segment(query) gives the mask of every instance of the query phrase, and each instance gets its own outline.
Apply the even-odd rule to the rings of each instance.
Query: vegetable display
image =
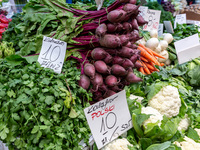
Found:
[[[61,74],[58,75],[51,70],[42,68],[36,63],[37,57],[33,56],[23,58],[17,55],[13,55],[6,58],[6,60],[0,60],[0,66],[1,70],[0,79],[0,97],[1,101],[0,108],[0,139],[7,144],[10,150],[15,149],[56,149],[60,150],[65,149],[81,149],[79,142],[83,139],[88,140],[90,132],[83,110],[84,107],[89,106],[85,100],[91,100],[91,94],[78,86],[77,82],[79,79],[80,72],[76,67],[77,62],[73,60],[65,62]]]
[[[183,64],[178,64],[174,42],[199,32],[199,27],[194,25],[178,24],[173,34],[167,33],[164,29],[164,33],[161,37],[156,29],[149,32],[142,31],[141,27],[147,23],[141,15],[138,9],[142,2],[134,0],[105,0],[102,8],[98,11],[94,1],[89,0],[68,4],[64,1],[56,0],[29,0],[21,13],[16,14],[9,20],[0,15],[0,35],[2,32],[2,39],[0,46],[0,140],[8,146],[9,150],[21,150],[25,149],[36,150],[40,149],[49,150],[85,150],[90,149],[97,150],[95,142],[90,148],[92,134],[89,128],[87,120],[84,114],[84,109],[89,106],[104,99],[109,100],[109,97],[123,90],[126,92],[128,106],[132,119],[132,128],[106,145],[100,150],[181,150],[200,149],[200,77],[200,57],[196,58]],[[40,53],[43,36],[50,37],[67,42],[67,47],[62,72],[58,74],[47,68],[42,68],[37,60]],[[174,22],[173,13],[177,9],[174,1],[163,2],[161,3],[148,1],[145,5],[150,9],[161,10],[161,22],[166,21]]]
[[[199,95],[200,97],[199,89],[194,87],[189,86],[189,82],[185,80],[177,74],[175,76],[175,72],[184,73],[183,69],[178,71],[177,66],[171,69],[169,65],[166,69],[159,67],[160,71],[158,72],[154,72],[149,76],[144,76],[144,82],[140,83],[137,85],[135,84],[128,88],[127,89],[127,95],[131,99],[128,99],[129,108],[132,114],[133,126],[134,130],[128,132],[127,137],[130,143],[135,145],[136,150],[138,146],[142,149],[152,149],[152,150],[156,148],[160,149],[162,147],[174,149],[182,149],[187,148],[187,144],[193,143],[194,149],[197,150],[199,143],[197,140],[199,136],[196,131],[196,128],[199,128],[199,121],[195,120],[196,117],[197,119],[199,107],[194,103],[198,103]],[[132,94],[138,95],[134,97]],[[183,64],[179,68],[184,66]]]
[[[140,39],[139,32],[139,27],[147,23],[143,18],[138,16],[139,12],[137,5],[130,3],[126,3],[124,2],[119,9],[112,10],[107,14],[107,18],[109,22],[103,23],[98,26],[95,31],[95,36],[98,40],[100,45],[91,51],[91,55],[92,59],[88,58],[89,63],[85,63],[83,67],[83,74],[87,76],[82,76],[81,80],[79,81],[79,85],[86,89],[86,90],[90,88],[88,85],[92,85],[91,90],[93,94],[93,99],[96,101],[102,100],[102,98],[106,98],[122,90],[127,85],[134,83],[140,82],[143,80],[136,76],[133,71],[134,68],[138,69],[136,63],[140,58],[140,53],[144,55],[144,52],[137,48],[137,47],[134,43]],[[86,78],[89,77],[90,81]]]

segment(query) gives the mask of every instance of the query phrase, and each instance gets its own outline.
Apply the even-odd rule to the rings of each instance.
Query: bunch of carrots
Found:
[[[146,75],[149,74],[150,74],[155,71],[159,71],[160,70],[156,68],[155,65],[162,66],[164,66],[164,63],[159,63],[157,60],[158,57],[161,58],[165,59],[166,58],[158,54],[149,48],[148,48],[141,44],[138,45],[138,50],[142,51],[141,52],[141,56],[139,61],[138,59],[138,63],[140,63],[142,67],[141,66],[138,70],[142,73]]]

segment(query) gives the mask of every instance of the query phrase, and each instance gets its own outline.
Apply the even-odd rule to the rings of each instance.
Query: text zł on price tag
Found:
[[[43,39],[42,47],[40,53],[39,58],[38,56],[38,61],[41,65],[41,67],[53,69],[55,73],[61,73],[62,68],[64,61],[66,51],[67,43],[59,40],[44,36]]]
[[[83,109],[88,123],[92,133],[94,139],[98,148],[99,149],[100,149],[112,141],[125,132],[132,128],[132,121],[130,113],[128,107],[125,90],[122,91],[96,103],[87,108]]]
[[[146,31],[150,31],[154,29],[158,30],[159,26],[160,19],[161,11],[157,10],[148,9],[147,14],[148,15],[146,15],[148,19],[147,18],[148,24],[144,25],[143,30]]]

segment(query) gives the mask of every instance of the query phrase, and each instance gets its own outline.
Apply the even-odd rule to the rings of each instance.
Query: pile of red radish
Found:
[[[99,41],[100,46],[93,49],[91,53],[91,58],[90,63],[86,63],[84,66],[84,74],[81,75],[79,83],[80,86],[87,90],[90,88],[93,93],[93,98],[95,101],[99,101],[112,95],[122,90],[123,90],[124,86],[142,81],[142,79],[136,76],[132,70],[141,66],[137,62],[140,57],[140,52],[137,47],[134,43],[141,38],[139,35],[139,27],[147,23],[139,14],[139,6],[135,5],[137,0],[119,0],[123,5],[119,8],[108,13],[107,16],[108,22],[101,23],[96,29],[96,37]]]
[[[9,21],[11,21],[11,18],[10,20],[6,18],[7,17],[3,14],[0,14],[0,39],[2,39],[2,35],[4,31],[5,33],[6,28],[8,28]]]

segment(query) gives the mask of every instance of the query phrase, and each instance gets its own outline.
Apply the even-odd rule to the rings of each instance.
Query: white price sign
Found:
[[[147,11],[148,11],[148,7],[142,6],[139,7],[140,12],[139,15],[141,15],[144,19],[146,22],[148,20]]]
[[[126,99],[126,95],[125,90],[122,91],[109,97],[94,104],[89,107],[84,109],[85,115],[90,128],[94,139],[98,148],[99,149],[103,147],[107,144],[112,141],[125,132],[132,128],[132,121],[130,113],[128,107]]]
[[[195,34],[193,35],[178,41],[174,42],[175,47],[178,58],[179,65],[180,64],[182,64],[196,58],[200,56],[200,47],[199,38],[198,34]]]
[[[154,29],[158,30],[159,26],[160,19],[161,11],[157,10],[154,10],[148,9],[147,14],[147,18],[148,24],[144,25],[143,30],[146,31],[150,31]]]
[[[174,28],[176,28],[178,22],[178,24],[186,24],[186,14],[178,14],[180,15],[176,15],[175,21],[174,24]]]
[[[64,61],[66,51],[67,43],[59,40],[44,36],[43,39],[42,47],[40,53],[39,58],[38,56],[38,61],[41,65],[42,67],[47,68],[53,69],[55,73],[61,73],[62,68]]]

